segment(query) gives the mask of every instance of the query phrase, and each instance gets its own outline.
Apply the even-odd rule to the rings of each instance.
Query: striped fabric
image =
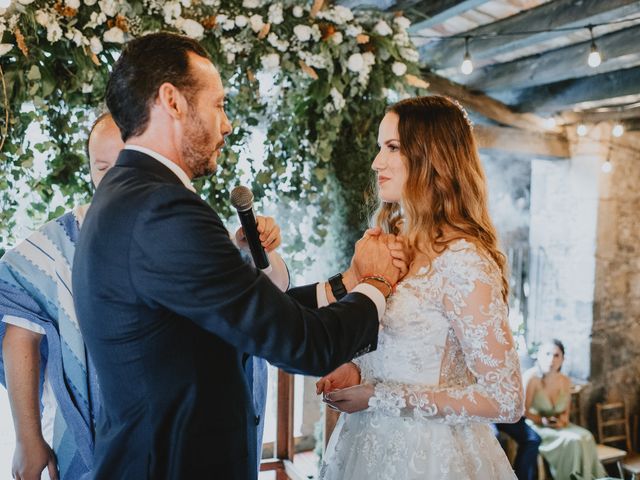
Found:
[[[41,380],[46,365],[58,406],[54,426],[53,448],[57,457],[61,480],[76,480],[88,475],[91,470],[94,440],[94,419],[97,415],[99,393],[95,374],[84,346],[74,308],[71,287],[71,273],[73,258],[81,220],[86,207],[81,207],[47,223],[14,248],[5,254],[0,261],[0,316],[9,315],[23,318],[43,327],[46,333],[41,346]],[[0,354],[0,382],[5,385],[4,368]],[[0,352],[5,329],[5,323],[0,321]]]

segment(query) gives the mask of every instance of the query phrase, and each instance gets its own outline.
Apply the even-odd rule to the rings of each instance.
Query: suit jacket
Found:
[[[377,310],[373,301],[361,293],[350,294],[340,302],[321,309],[314,308],[314,286],[303,287],[290,294],[282,293],[266,276],[244,262],[217,214],[197,195],[187,189],[171,171],[156,160],[138,151],[122,150],[115,166],[108,172],[98,188],[80,234],[73,266],[73,286],[77,316],[90,355],[95,364],[105,408],[96,428],[95,479],[119,480],[217,478],[228,480],[256,478],[256,434],[255,413],[242,361],[249,353],[291,372],[312,375],[323,375],[362,352],[376,347],[378,326]]]

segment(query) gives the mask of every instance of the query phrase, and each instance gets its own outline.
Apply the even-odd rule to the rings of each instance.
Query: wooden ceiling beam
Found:
[[[565,135],[527,131],[515,128],[478,125],[474,125],[474,135],[480,151],[497,151],[529,157],[553,159],[568,159],[570,155],[569,143]]]
[[[619,121],[640,118],[640,105],[629,108],[625,107],[605,108],[592,111],[575,112],[571,111],[563,112],[559,115],[564,125],[582,123],[595,123],[607,121]]]
[[[422,73],[422,77],[430,84],[428,89],[431,93],[443,95],[451,97],[459,101],[463,106],[499,123],[505,125],[531,131],[537,132],[545,130],[550,131],[547,127],[544,119],[533,114],[523,114],[515,112],[510,108],[504,104],[482,93],[469,90],[464,86],[451,81],[431,72],[426,71]],[[561,130],[557,129],[556,133]]]
[[[500,36],[522,31],[543,30],[582,26],[591,23],[599,23],[619,19],[629,15],[640,13],[640,2],[636,0],[580,0],[554,0],[512,16],[474,29],[464,33],[475,36],[490,35],[490,37],[473,39],[469,45],[471,56],[477,58],[491,58],[496,55],[532,45],[553,38],[566,35],[566,31],[555,31],[521,35]],[[464,38],[450,38],[427,43],[420,48],[421,60],[432,69],[440,69],[458,66],[463,59],[465,45]]]
[[[536,86],[574,78],[584,77],[635,66],[640,65],[640,52],[637,47],[637,43],[640,38],[640,24],[596,38],[596,42],[603,59],[602,64],[596,68],[589,67],[587,63],[591,42],[587,41],[506,63],[489,66],[485,68],[477,69],[465,79],[464,83],[467,87],[479,89],[484,91],[518,89]]]
[[[632,95],[640,94],[640,66],[628,69],[615,71],[584,78],[571,80],[525,89],[514,93],[517,105],[516,110],[522,112],[553,113],[573,108],[576,104],[617,98]]]
[[[402,6],[403,3],[411,3],[399,1],[395,9],[403,10],[409,8],[419,13],[419,15],[411,15],[412,19],[423,18],[425,19],[417,21],[410,27],[410,32],[414,33],[427,28],[440,24],[453,17],[484,4],[487,0],[429,0],[419,2],[413,5]]]

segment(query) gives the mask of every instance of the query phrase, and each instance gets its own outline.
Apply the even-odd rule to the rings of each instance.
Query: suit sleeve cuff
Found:
[[[327,297],[326,292],[325,286],[326,282],[319,282],[316,286],[317,304],[318,308],[324,307],[330,304]]]
[[[371,299],[375,303],[378,313],[379,320],[384,314],[386,307],[386,301],[384,295],[378,289],[373,286],[366,283],[360,283],[349,293],[357,292],[365,295]]]

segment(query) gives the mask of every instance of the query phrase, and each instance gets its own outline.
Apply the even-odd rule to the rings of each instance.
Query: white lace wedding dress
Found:
[[[324,480],[499,480],[516,478],[488,422],[516,422],[523,414],[523,395],[519,363],[507,320],[507,309],[501,294],[501,277],[497,265],[467,241],[459,240],[433,261],[429,272],[425,267],[418,274],[401,282],[390,301],[382,321],[377,350],[354,360],[361,370],[362,382],[376,384],[367,410],[352,414],[342,414],[330,440],[319,477]]]

